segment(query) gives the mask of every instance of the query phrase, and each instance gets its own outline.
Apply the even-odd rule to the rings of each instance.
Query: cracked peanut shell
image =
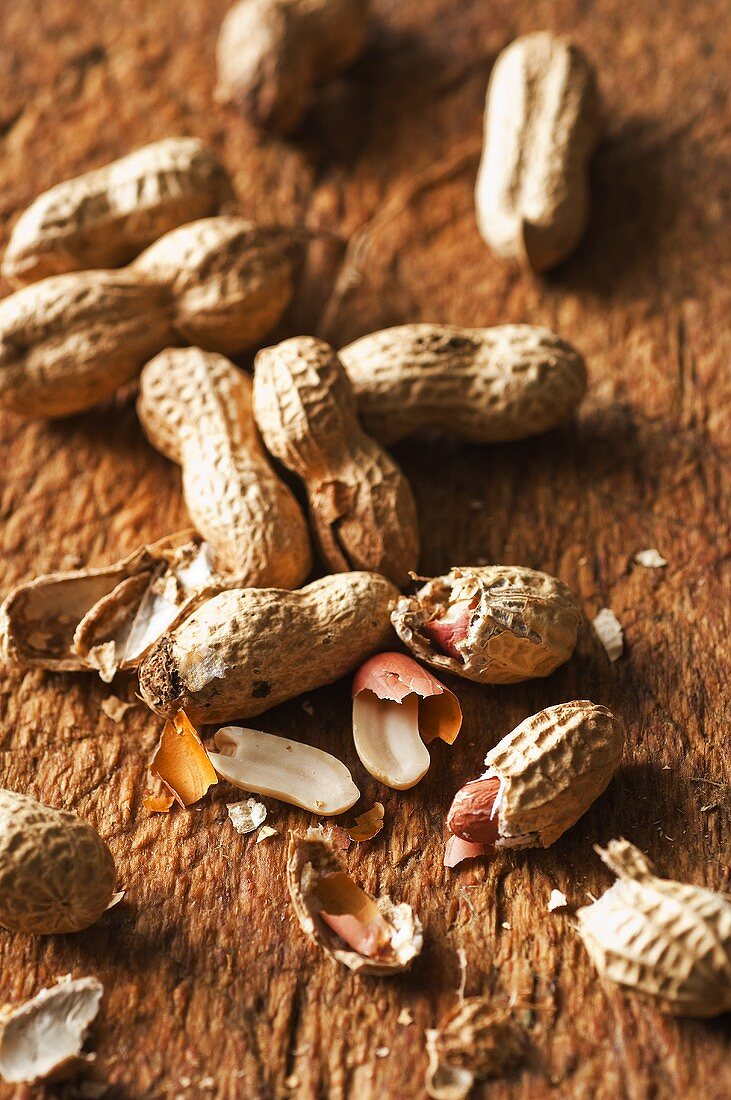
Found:
[[[480,683],[514,683],[531,678],[548,676],[572,655],[583,616],[578,601],[563,582],[545,573],[524,567],[495,565],[475,567],[455,567],[446,575],[429,580],[413,595],[400,597],[392,614],[392,622],[400,638],[418,658],[435,667]]]
[[[731,899],[707,889],[658,877],[646,855],[623,839],[610,841],[606,849],[595,849],[619,880],[595,902],[577,910],[578,931],[599,974],[628,991],[652,1001],[664,1014],[708,1018],[731,1010]]]
[[[319,829],[309,829],[304,836],[290,832],[287,857],[287,882],[294,911],[302,931],[331,958],[359,974],[381,976],[394,974],[407,970],[424,945],[422,927],[418,917],[407,903],[394,904],[388,895],[374,898],[359,888],[347,874],[340,856]],[[325,911],[331,920],[323,918]]]
[[[182,708],[194,724],[225,722],[256,715],[279,703],[339,679],[393,638],[388,610],[398,591],[386,578],[374,573],[352,572],[323,577],[299,590],[245,588],[224,592],[203,604],[172,632],[160,638],[138,669],[142,699],[156,712],[170,718]]]

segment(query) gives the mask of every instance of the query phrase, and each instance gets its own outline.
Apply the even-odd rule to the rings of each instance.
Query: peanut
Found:
[[[0,404],[27,417],[57,417],[75,414],[110,396],[122,384],[132,379],[149,359],[169,345],[195,343],[209,350],[229,352],[257,342],[278,320],[292,297],[292,267],[284,235],[278,230],[263,229],[236,217],[223,216],[198,221],[172,231],[143,252],[131,266],[119,271],[91,271],[54,276],[24,288],[0,301]]]
[[[247,588],[222,593],[205,603],[172,632],[160,638],[139,668],[140,694],[153,710],[170,718],[182,708],[194,723],[215,723],[258,714],[290,698],[339,679],[391,639],[388,609],[398,590],[381,575],[355,571],[322,578],[297,591]]]
[[[98,919],[108,906],[114,889],[116,874],[113,858],[104,842],[93,828],[75,814],[50,807],[24,795],[0,789],[0,925],[12,930],[40,934],[72,932],[85,928]]]
[[[582,355],[548,329],[526,325],[506,325],[482,330],[430,324],[408,324],[367,335],[341,350],[340,357],[354,387],[359,414],[367,431],[386,446],[425,428],[438,428],[474,443],[496,443],[518,440],[552,429],[576,409],[586,390],[586,370]]]
[[[256,125],[283,134],[290,132],[297,126],[308,105],[313,87],[349,66],[362,51],[367,31],[367,0],[240,0],[228,12],[222,24],[216,50],[218,81],[215,95],[219,102],[232,103]]]
[[[447,575],[428,580],[414,596],[401,596],[392,614],[392,621],[399,636],[420,660],[468,679],[483,683],[513,683],[534,677],[547,676],[570,657],[575,646],[582,615],[579,603],[565,584],[545,573],[522,567],[497,565],[481,567],[454,567]]]
[[[728,897],[703,888],[658,877],[646,856],[626,840],[612,840],[605,849],[595,849],[619,880],[594,903],[577,910],[578,930],[590,956],[601,976],[648,1000],[662,1012],[678,1016],[707,1018],[731,1011],[731,902]]]
[[[488,852],[498,848],[548,847],[579,819],[607,787],[621,760],[625,738],[622,725],[609,710],[584,699],[552,706],[527,719],[497,744],[485,757],[486,772],[457,792],[448,815],[448,827],[454,835],[470,842],[485,845]]]
[[[322,556],[331,570],[365,569],[384,574],[399,585],[405,584],[418,559],[419,547],[416,507],[408,482],[392,458],[359,427],[352,387],[335,351],[327,344],[312,337],[298,337],[259,352],[255,360],[254,407],[255,417],[268,450],[305,482],[315,534]]]
[[[56,185],[36,199],[15,223],[2,264],[2,275],[14,286],[28,283],[53,275],[90,268],[112,268],[131,261],[142,249],[176,226],[216,213],[233,195],[225,169],[208,149],[196,138],[178,137],[155,142],[101,168]]]
[[[290,831],[287,855],[287,883],[294,913],[303,933],[333,960],[362,975],[384,976],[407,970],[423,948],[423,931],[420,919],[407,903],[395,904],[387,894],[376,898],[362,890],[348,875],[340,855],[319,829],[309,829],[303,836]]]
[[[593,68],[578,47],[545,31],[520,37],[499,55],[491,74],[485,112],[484,147],[476,185],[476,208],[479,231],[488,245],[500,256],[512,258],[540,272],[569,256],[583,234],[587,222],[589,202],[588,161],[599,137],[600,121],[599,100]]]
[[[198,531],[214,549],[222,568],[239,576],[241,586],[275,586],[288,589],[301,584],[311,568],[310,542],[306,522],[292,493],[276,476],[263,453],[252,415],[252,380],[221,355],[190,348],[163,351],[145,367],[141,375],[138,414],[151,443],[182,466],[184,498],[191,520]]]

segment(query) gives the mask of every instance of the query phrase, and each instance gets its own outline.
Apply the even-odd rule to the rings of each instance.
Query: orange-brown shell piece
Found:
[[[197,733],[184,712],[180,710],[171,721],[166,722],[160,739],[150,763],[150,771],[159,777],[180,805],[185,807],[198,801],[210,787],[218,782],[217,774]],[[147,808],[160,809],[159,804]]]

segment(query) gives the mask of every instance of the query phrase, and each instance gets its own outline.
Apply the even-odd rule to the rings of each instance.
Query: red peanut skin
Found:
[[[492,812],[500,787],[500,780],[496,775],[472,781],[459,790],[455,796],[447,816],[447,826],[453,834],[467,841],[493,847],[499,836],[498,815]]]

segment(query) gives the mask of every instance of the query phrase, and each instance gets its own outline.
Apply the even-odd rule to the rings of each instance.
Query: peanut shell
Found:
[[[214,213],[232,199],[232,189],[225,170],[209,149],[194,137],[171,137],[146,146],[105,166],[60,183],[37,198],[15,223],[2,263],[2,276],[16,286],[65,272],[116,267],[131,261],[141,250],[174,227]]]
[[[479,231],[494,252],[538,271],[552,267],[571,253],[584,233],[589,209],[588,162],[600,133],[600,108],[594,70],[581,50],[565,39],[544,31],[519,37],[499,55],[492,70],[485,109],[484,148],[476,185],[476,208]]]
[[[287,883],[296,918],[304,934],[318,945],[329,957],[361,975],[385,976],[407,970],[422,948],[423,934],[420,919],[406,903],[395,905],[387,895],[376,899],[366,895],[376,905],[379,916],[387,928],[390,941],[388,953],[378,958],[369,957],[351,948],[321,917],[322,905],[315,892],[317,881],[322,876],[345,874],[345,867],[339,855],[318,829],[309,829],[304,837],[290,832],[287,857]]]
[[[189,530],[166,537],[153,544],[140,547],[122,560],[108,566],[47,574],[13,588],[0,609],[0,657],[9,663],[58,671],[96,670],[109,681],[118,669],[134,668],[151,644],[201,602],[224,587],[239,587],[241,579],[216,570],[210,549]]]
[[[236,217],[204,218],[170,232],[141,254],[128,268],[117,271],[96,270],[55,276],[26,287],[0,301],[0,404],[29,418],[70,416],[112,395],[118,387],[134,378],[146,361],[168,346],[195,343],[211,351],[236,351],[260,340],[285,310],[292,294],[292,263],[288,236],[279,230],[264,230]]]
[[[580,700],[552,706],[528,718],[496,745],[485,757],[486,777],[497,776],[502,783],[496,802],[500,832],[494,846],[509,848],[548,847],[579,819],[605,790],[621,761],[625,739],[623,726],[610,711],[587,700]]]
[[[0,925],[11,930],[39,934],[62,933],[79,931],[94,923],[108,907],[113,895],[116,873],[113,857],[94,828],[75,814],[50,807],[24,795],[0,789]]]
[[[606,849],[595,849],[619,880],[595,902],[577,910],[578,930],[590,956],[601,976],[653,1002],[660,1011],[673,1015],[709,1018],[731,1010],[731,899],[701,887],[659,878],[645,855],[626,840],[611,840]]]
[[[406,584],[409,572],[416,567],[419,550],[418,524],[414,499],[404,474],[387,452],[361,429],[350,382],[335,352],[328,344],[312,337],[297,337],[261,351],[255,359],[254,408],[257,422],[268,450],[306,483],[314,530],[322,556],[331,570],[365,569],[381,573],[399,585]]]
[[[518,440],[550,430],[573,413],[585,394],[587,380],[584,359],[578,351],[547,329],[528,325],[509,325],[480,329],[423,323],[398,326],[364,336],[342,349],[339,354],[354,388],[359,415],[367,432],[386,446],[431,427],[475,443],[497,443]]]
[[[215,551],[222,568],[239,576],[239,586],[295,587],[305,579],[311,568],[310,542],[305,520],[294,496],[272,470],[261,447],[253,417],[251,379],[223,356],[191,348],[163,351],[144,368],[140,381],[139,415],[150,441],[182,466],[185,503],[194,526]]]
[[[534,677],[547,676],[570,657],[574,649],[582,616],[579,603],[565,584],[550,575],[524,567],[495,565],[480,567],[454,567],[447,575],[429,580],[412,596],[401,596],[392,614],[392,622],[399,636],[418,658],[433,666],[481,683],[513,683]],[[451,615],[455,607],[463,609],[463,636],[452,643],[453,654],[440,650],[425,631],[442,614]]]
[[[324,577],[297,591],[252,588],[232,590],[207,601],[176,629],[159,640],[139,667],[140,695],[154,711],[171,718],[181,708],[195,724],[206,724],[253,716],[283,701],[339,679],[392,638],[388,608],[398,592],[387,579],[374,573],[354,572]]]
[[[295,128],[309,104],[313,87],[351,64],[363,49],[367,28],[367,0],[245,0],[240,0],[230,8],[223,21],[216,48],[217,80],[216,97],[219,102],[232,103],[256,125],[285,135]]]

